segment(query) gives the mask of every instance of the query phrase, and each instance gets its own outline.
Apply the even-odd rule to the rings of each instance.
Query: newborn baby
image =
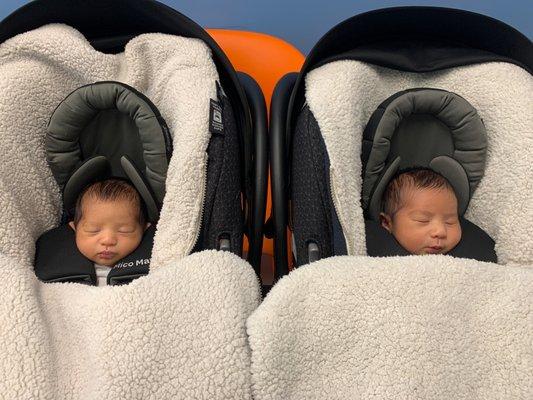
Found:
[[[142,206],[141,198],[136,189],[125,181],[118,179],[110,179],[89,185],[79,196],[76,203],[74,220],[69,223],[70,227],[75,231],[76,245],[80,252],[87,258],[95,263],[98,285],[105,285],[107,276],[112,267],[119,261],[134,251],[139,245],[142,239],[144,231],[151,225],[146,222],[146,216]]]
[[[388,184],[383,197],[383,211],[380,215],[381,226],[394,236],[398,243],[411,254],[446,254],[459,243],[462,233],[458,215],[458,203],[453,188],[445,178],[430,169],[422,168],[416,168],[399,174]]]

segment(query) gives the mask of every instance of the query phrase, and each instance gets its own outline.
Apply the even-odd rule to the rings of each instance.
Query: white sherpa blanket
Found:
[[[527,400],[533,398],[533,269],[524,267],[499,265],[443,256],[416,256],[388,258],[350,257],[346,256],[327,259],[300,268],[278,282],[247,322],[249,339],[252,350],[252,378],[254,400],[337,399],[450,399],[483,400],[492,399]]]
[[[520,67],[505,63],[487,63],[422,74],[402,72],[355,61],[336,61],[310,72],[306,78],[306,100],[318,123],[325,141],[331,165],[330,173],[332,182],[333,200],[346,238],[349,255],[365,255],[364,221],[360,205],[361,181],[361,163],[360,158],[362,133],[372,113],[381,102],[396,92],[409,88],[425,87],[449,90],[462,96],[474,106],[485,123],[488,136],[488,155],[485,174],[470,203],[467,217],[486,231],[495,241],[498,258],[501,263],[533,264],[533,150],[533,77]]]
[[[208,47],[199,40],[160,34],[145,34],[130,40],[123,54],[109,55],[95,51],[80,33],[64,25],[49,25],[10,39],[0,46],[0,291],[0,399],[244,399],[250,397],[249,355],[244,322],[259,302],[258,284],[251,267],[235,256],[214,251],[185,257],[193,247],[200,224],[208,139],[209,99],[216,96],[217,73]],[[34,244],[39,235],[56,224],[60,213],[60,193],[45,160],[44,137],[48,120],[55,107],[72,90],[82,85],[103,80],[117,80],[133,86],[149,97],[159,109],[173,136],[174,151],[167,176],[167,191],[155,240],[151,273],[127,286],[99,288],[72,284],[43,284],[33,275]]]

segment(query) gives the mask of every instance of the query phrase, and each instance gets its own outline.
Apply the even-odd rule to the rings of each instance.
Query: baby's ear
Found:
[[[390,233],[392,228],[392,221],[390,216],[389,215],[382,212],[381,212],[379,217],[381,226],[385,229]]]
[[[76,231],[76,229],[75,225],[73,221],[71,221],[67,224],[75,231]]]

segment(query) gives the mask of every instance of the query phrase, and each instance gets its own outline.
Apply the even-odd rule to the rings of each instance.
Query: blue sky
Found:
[[[477,12],[493,17],[513,26],[531,39],[533,35],[533,2],[512,0],[472,0],[410,1],[388,0],[268,0],[191,0],[187,1],[161,0],[166,4],[183,13],[204,27],[251,30],[270,34],[280,37],[293,44],[306,54],[323,34],[336,24],[356,14],[384,7],[414,5],[436,6],[456,8]],[[23,0],[0,0],[0,19],[29,1]]]

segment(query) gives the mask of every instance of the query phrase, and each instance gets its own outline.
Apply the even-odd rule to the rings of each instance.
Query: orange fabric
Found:
[[[304,55],[292,45],[281,39],[266,34],[253,32],[221,29],[207,29],[208,33],[212,36],[228,57],[236,71],[242,71],[253,77],[262,89],[269,112],[271,97],[276,84],[284,75],[290,72],[299,72],[305,59]],[[263,246],[263,253],[269,255],[268,260],[263,257],[263,263],[267,269],[271,269],[273,265],[272,257],[273,253],[273,240],[265,238]],[[271,214],[270,182],[270,178],[269,183],[266,218]],[[288,248],[290,253],[290,242]]]

